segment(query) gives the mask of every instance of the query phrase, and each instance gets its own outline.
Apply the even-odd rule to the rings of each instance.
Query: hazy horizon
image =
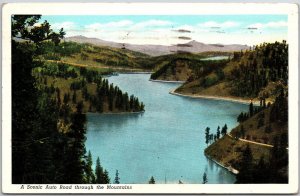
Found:
[[[43,15],[41,21],[45,20],[49,21],[54,31],[64,27],[67,37],[78,36],[82,36],[120,43],[147,45],[163,45],[167,46],[185,43],[194,40],[198,42],[209,44],[222,44],[226,45],[230,44],[253,45],[259,44],[263,42],[270,42],[287,40],[287,15],[165,15],[161,16],[155,15],[122,15],[76,16],[57,16]]]

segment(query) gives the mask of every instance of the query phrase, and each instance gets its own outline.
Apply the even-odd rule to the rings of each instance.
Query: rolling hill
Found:
[[[159,45],[146,45],[128,44],[112,42],[99,39],[95,38],[90,38],[83,36],[75,36],[71,37],[67,37],[63,40],[68,41],[70,41],[78,43],[87,43],[99,46],[107,46],[115,48],[126,48],[126,49],[134,51],[139,52],[152,56],[157,56],[170,54],[178,52],[183,51],[191,53],[198,53],[210,51],[222,51],[220,52],[237,51],[243,50],[249,48],[249,46],[245,45],[231,44],[233,45],[211,44],[206,44],[199,42],[193,40],[193,41],[188,42],[185,44],[181,44],[169,46]]]

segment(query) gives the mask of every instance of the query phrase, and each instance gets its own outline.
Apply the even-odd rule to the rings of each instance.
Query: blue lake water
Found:
[[[201,60],[205,61],[218,60],[224,60],[229,58],[229,56],[212,56],[214,57],[209,57],[201,59]]]
[[[247,105],[223,101],[200,99],[196,99],[181,97],[169,94],[169,91],[179,86],[179,84],[154,82],[149,81],[150,74],[121,74],[118,76],[109,77],[109,82],[119,86],[122,91],[136,96],[145,103],[145,113],[141,114],[88,114],[86,149],[91,151],[94,162],[99,155],[101,164],[108,171],[112,182],[118,169],[121,183],[133,183],[142,184],[147,183],[152,175],[157,183],[176,183],[180,180],[184,183],[202,183],[204,171],[207,173],[208,183],[234,183],[236,177],[226,170],[209,160],[204,155],[204,149],[206,148],[204,131],[207,126],[211,128],[211,132],[215,133],[218,125],[222,126],[227,123],[229,130],[237,125],[236,118],[241,111],[247,111],[248,107]]]

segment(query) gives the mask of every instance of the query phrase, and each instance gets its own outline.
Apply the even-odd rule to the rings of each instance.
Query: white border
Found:
[[[298,111],[294,110],[298,104],[298,9],[297,4],[279,3],[176,3],[10,3],[3,6],[2,31],[2,86],[2,91],[4,99],[2,99],[2,191],[5,193],[101,193],[175,193],[179,194],[188,193],[276,193],[298,193]],[[69,191],[61,190],[34,190],[20,189],[20,185],[11,184],[11,114],[11,83],[11,25],[11,14],[32,14],[55,15],[202,15],[241,14],[245,15],[262,14],[288,14],[288,20],[289,63],[289,184],[275,184],[245,185],[229,184],[231,185],[211,184],[180,184],[182,185],[170,184],[145,185],[135,184],[131,185],[133,188],[129,190],[114,190],[110,189],[98,190],[94,189],[89,191],[85,190],[77,190],[73,189]]]

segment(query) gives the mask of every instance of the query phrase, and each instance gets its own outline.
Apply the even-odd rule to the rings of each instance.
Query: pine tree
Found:
[[[222,136],[226,135],[227,133],[227,128],[228,130],[227,125],[226,123],[222,128],[221,132]]]
[[[201,183],[206,184],[208,181],[206,172],[204,172],[203,177],[203,182]]]
[[[89,150],[87,157],[86,155],[85,172],[85,179],[87,180],[85,180],[87,184],[95,183],[95,176],[93,172],[92,165],[92,156],[90,151]]]
[[[98,184],[104,184],[103,181],[104,181],[103,178],[104,175],[102,165],[101,167],[99,156],[96,161],[95,176],[95,182]]]
[[[216,136],[218,140],[220,137],[220,126],[218,126],[217,131],[217,135]]]
[[[119,173],[117,169],[116,172],[116,173],[114,181],[115,184],[120,184],[120,182]]]
[[[250,117],[253,116],[254,112],[253,104],[251,100],[251,103],[249,105],[249,115]]]
[[[53,183],[56,178],[54,174],[55,170],[55,156],[56,150],[55,139],[60,136],[57,131],[57,121],[58,116],[55,101],[50,99],[44,92],[38,90],[35,84],[35,79],[32,74],[32,70],[36,65],[32,58],[37,55],[42,41],[49,40],[56,43],[63,37],[64,33],[62,30],[57,34],[51,30],[47,20],[38,27],[33,26],[42,17],[39,15],[12,15],[11,30],[12,42],[12,183],[16,184],[45,183]],[[14,38],[21,38],[28,41],[20,42],[16,42]]]
[[[104,185],[105,184],[109,184],[110,182],[109,174],[107,170],[104,171],[103,180]]]
[[[210,133],[209,135],[210,128],[208,126],[205,130],[205,142],[208,146],[209,141],[209,137]]]
[[[253,176],[254,166],[253,165],[253,159],[251,149],[248,144],[246,148],[244,151],[243,150],[240,166],[240,170],[237,176],[237,183],[241,184],[242,183],[251,183],[254,181]]]
[[[67,134],[67,135],[72,142],[70,142],[70,146],[68,150],[66,160],[67,160],[65,164],[67,165],[66,170],[66,178],[65,176],[66,182],[64,183],[76,183],[78,184],[83,182],[84,176],[84,163],[83,159],[85,154],[85,147],[84,143],[86,139],[85,135],[86,129],[85,125],[86,121],[86,116],[82,112],[83,107],[83,103],[79,102],[76,107],[77,111],[72,115],[71,121],[71,125],[70,130]]]
[[[149,181],[149,184],[155,184],[155,180],[153,176],[152,175]]]

